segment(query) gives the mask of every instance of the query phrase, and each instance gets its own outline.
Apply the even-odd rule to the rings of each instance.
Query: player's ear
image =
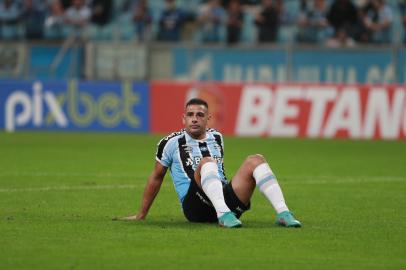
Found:
[[[185,117],[186,117],[185,114],[183,114],[182,119],[182,124],[185,125],[186,124]]]

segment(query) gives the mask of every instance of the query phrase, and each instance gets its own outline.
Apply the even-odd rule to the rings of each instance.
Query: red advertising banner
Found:
[[[157,133],[166,133],[177,130],[182,129],[182,118],[184,111],[184,106],[189,99],[196,97],[202,98],[208,102],[212,118],[210,122],[210,126],[219,130],[226,134],[234,134],[236,119],[238,111],[242,86],[238,84],[201,83],[156,82],[152,82],[150,95],[151,105],[151,123],[150,127],[152,132]]]
[[[406,139],[406,89],[402,86],[331,85],[291,84],[238,84],[153,82],[151,86],[151,131],[157,133],[167,133],[182,128],[182,117],[184,105],[190,98],[197,97],[204,99],[208,102],[213,119],[210,126],[230,135],[322,138],[382,139]]]

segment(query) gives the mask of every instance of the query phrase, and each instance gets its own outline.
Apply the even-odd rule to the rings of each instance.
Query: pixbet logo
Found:
[[[32,97],[28,94],[20,90],[16,91],[8,97],[5,107],[5,125],[6,131],[12,132],[17,127],[27,125],[31,120],[35,127],[39,127],[43,125],[43,116],[44,106],[47,106],[49,112],[52,116],[56,124],[61,127],[65,127],[68,125],[68,121],[55,95],[49,91],[43,91],[43,85],[39,82],[35,82],[32,87],[33,93]],[[20,111],[16,109],[20,107]]]
[[[47,84],[39,82],[35,82],[29,87],[32,91],[13,90],[8,96],[5,102],[4,110],[5,127],[7,131],[15,131],[18,127],[35,128],[47,128],[92,129],[112,129],[116,128],[132,130],[145,128],[142,107],[144,99],[141,90],[133,89],[132,82],[125,82],[121,84],[83,84],[85,90],[81,91],[77,81],[72,80],[68,82],[67,87],[62,83],[52,85],[57,89],[47,89]]]

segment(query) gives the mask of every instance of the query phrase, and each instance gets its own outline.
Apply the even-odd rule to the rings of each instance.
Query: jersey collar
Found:
[[[210,133],[206,131],[206,137],[204,139],[200,139],[200,140],[192,138],[187,132],[185,132],[187,141],[191,141],[190,140],[198,142],[204,142],[208,140],[210,136],[209,134]]]

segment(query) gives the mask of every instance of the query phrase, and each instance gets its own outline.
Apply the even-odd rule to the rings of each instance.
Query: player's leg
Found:
[[[244,204],[248,205],[256,185],[260,191],[271,203],[278,215],[277,219],[277,223],[285,226],[300,227],[300,222],[294,219],[286,204],[282,191],[275,176],[266,160],[262,155],[256,154],[248,157],[243,163],[232,180],[231,184],[235,194]]]
[[[225,202],[223,191],[223,186],[219,176],[218,166],[215,160],[211,157],[204,157],[200,162],[198,167],[195,171],[194,177],[196,182],[202,189],[212,203],[216,211],[219,222],[220,225],[226,227],[237,227],[241,226],[241,222],[236,218],[234,214],[229,208]]]
[[[203,191],[197,184],[195,181],[192,181],[187,192],[187,193],[183,199],[182,204],[182,209],[184,214],[188,221],[193,222],[205,222],[203,223],[210,222],[208,223],[214,222],[218,222],[217,214],[210,200]]]

